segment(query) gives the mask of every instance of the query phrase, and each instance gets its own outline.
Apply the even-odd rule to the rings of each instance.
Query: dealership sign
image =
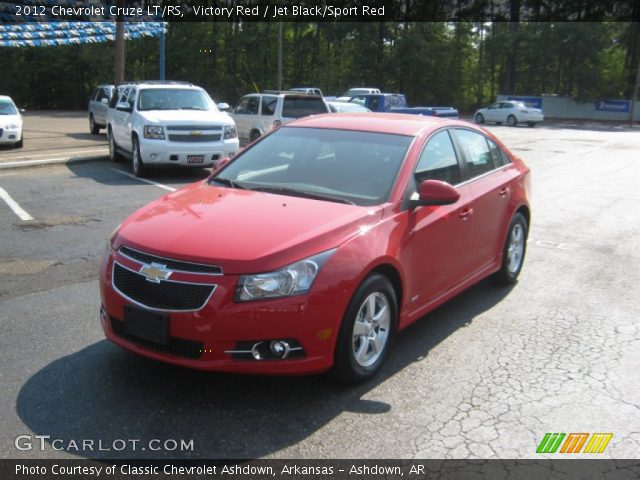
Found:
[[[596,110],[602,111],[617,112],[628,113],[630,110],[630,101],[624,100],[605,100],[595,102]]]

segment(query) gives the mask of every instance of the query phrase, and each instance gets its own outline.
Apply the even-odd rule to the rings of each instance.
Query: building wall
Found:
[[[578,102],[568,97],[557,96],[553,95],[541,95],[543,96],[531,98],[540,98],[542,102],[542,108],[545,118],[564,119],[600,120],[625,122],[629,120],[629,111],[610,111],[598,109],[598,102]],[[635,102],[634,121],[640,121],[640,102]],[[616,105],[623,106],[623,105],[605,101],[605,104],[600,103],[601,108],[615,108]],[[515,96],[498,94],[497,101],[507,100]],[[630,102],[628,102],[626,107],[630,107]]]

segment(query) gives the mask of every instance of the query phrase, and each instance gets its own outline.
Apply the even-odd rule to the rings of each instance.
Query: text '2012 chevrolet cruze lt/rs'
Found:
[[[490,275],[501,283],[514,283],[522,267],[530,218],[528,167],[490,133],[467,122],[409,115],[367,114],[322,115],[301,119],[267,134],[205,179],[162,197],[128,217],[111,237],[100,267],[102,303],[99,316],[106,336],[121,347],[154,359],[198,369],[259,374],[302,374],[332,370],[339,378],[356,383],[374,377],[384,362],[395,334],[469,286]]]

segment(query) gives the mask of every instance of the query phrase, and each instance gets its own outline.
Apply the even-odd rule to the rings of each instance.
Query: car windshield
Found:
[[[239,155],[216,176],[210,179],[210,184],[244,189],[264,191],[278,194],[314,198],[363,206],[376,205],[387,201],[400,167],[413,137],[400,135],[346,130],[292,127],[282,127]]]
[[[286,118],[299,118],[310,115],[317,114],[328,113],[328,110],[324,102],[320,97],[314,96],[305,97],[289,96],[285,96],[282,109],[282,116]]]
[[[0,115],[17,115],[17,110],[14,104],[9,100],[0,100]]]
[[[140,90],[138,102],[138,111],[153,110],[191,110],[218,111],[215,105],[204,91],[195,89],[171,89],[156,88],[152,89],[144,89]]]

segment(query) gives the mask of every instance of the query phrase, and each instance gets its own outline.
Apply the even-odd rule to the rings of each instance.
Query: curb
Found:
[[[83,157],[70,157],[45,160],[29,160],[0,163],[0,170],[14,169],[35,167],[62,164],[69,164],[93,161],[105,160],[108,159],[108,154],[103,155],[98,155]]]

